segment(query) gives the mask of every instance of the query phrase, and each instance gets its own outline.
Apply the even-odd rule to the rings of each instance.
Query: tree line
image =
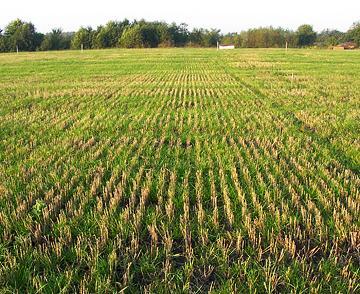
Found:
[[[353,24],[347,32],[343,32],[336,30],[332,30],[326,29],[319,33],[315,32],[312,26],[307,24],[299,26],[299,28],[295,31],[288,30],[281,28],[276,28],[270,27],[250,29],[239,33],[233,33],[227,34],[222,37],[222,42],[227,43],[231,43],[240,48],[276,48],[283,47],[287,43],[289,47],[296,48],[315,46],[318,47],[325,48],[337,45],[346,42],[353,42],[360,46],[360,22]]]
[[[286,43],[292,48],[310,46],[327,47],[350,41],[360,45],[360,22],[353,24],[346,33],[336,30],[325,30],[319,33],[315,32],[311,25],[302,25],[295,31],[281,28],[265,27],[251,29],[237,33],[222,34],[218,29],[195,28],[189,31],[188,25],[183,23],[179,24],[162,22],[150,22],[143,20],[130,21],[126,19],[122,21],[110,21],[105,25],[98,26],[95,30],[91,27],[82,27],[76,32],[63,32],[59,27],[46,34],[35,31],[35,26],[30,22],[26,22],[18,19],[11,22],[2,30],[0,28],[0,52],[29,51],[40,51],[74,49],[89,49],[112,48],[118,47],[127,48],[186,47],[215,47],[218,41],[224,44],[233,44],[237,47],[246,48],[257,48],[284,47]]]

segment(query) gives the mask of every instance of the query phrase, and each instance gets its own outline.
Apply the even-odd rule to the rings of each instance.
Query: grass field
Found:
[[[307,50],[240,50],[225,52],[203,49],[156,49],[150,50],[104,50],[100,51],[4,54],[0,55],[0,293],[28,292],[45,293],[73,292],[108,293],[123,290],[127,293],[142,292],[233,292],[360,293],[360,51],[346,52]]]

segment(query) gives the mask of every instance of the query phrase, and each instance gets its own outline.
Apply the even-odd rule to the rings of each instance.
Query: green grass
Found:
[[[152,50],[113,50],[0,54],[0,293],[113,292],[183,292],[246,293],[359,292],[360,199],[360,51],[339,52],[323,50],[237,50],[226,52],[207,49],[156,49]]]

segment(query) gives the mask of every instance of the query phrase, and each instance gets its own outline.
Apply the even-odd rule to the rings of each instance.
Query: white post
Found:
[[[17,44],[16,46],[16,50],[17,54],[19,53],[19,49]]]
[[[219,49],[219,41],[217,41],[217,52]]]
[[[285,47],[287,53],[288,49],[288,42],[286,40],[286,49]]]
[[[81,51],[82,53],[84,49],[83,48],[83,44],[81,44]]]

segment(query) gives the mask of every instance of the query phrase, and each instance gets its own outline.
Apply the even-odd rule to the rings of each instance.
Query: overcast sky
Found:
[[[75,31],[81,26],[91,26],[95,27],[110,20],[134,19],[159,20],[170,22],[174,21],[178,23],[184,22],[193,27],[218,28],[225,32],[233,32],[260,26],[280,26],[291,29],[295,29],[302,23],[311,23],[317,31],[327,28],[345,31],[356,21],[360,21],[360,0],[344,0],[340,1],[328,0],[252,0],[248,1],[234,0],[179,0],[175,1],[169,0],[127,0],[123,1],[117,0],[61,0],[57,1],[45,0],[13,0],[11,1],[3,1],[0,5],[0,29],[4,27],[9,21],[18,18],[34,23],[38,31],[47,32],[54,28],[61,28],[66,31]]]

